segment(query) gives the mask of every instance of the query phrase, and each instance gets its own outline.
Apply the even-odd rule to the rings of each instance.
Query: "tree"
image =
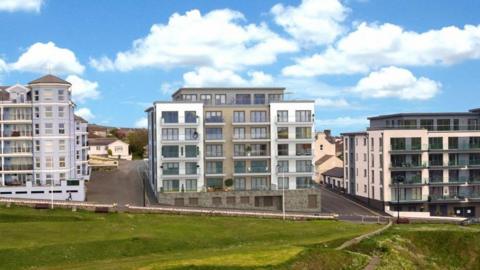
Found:
[[[148,137],[147,130],[143,129],[137,129],[139,130],[132,131],[128,133],[127,137],[129,145],[130,152],[132,155],[134,159],[142,159],[145,149],[144,147],[148,144]]]

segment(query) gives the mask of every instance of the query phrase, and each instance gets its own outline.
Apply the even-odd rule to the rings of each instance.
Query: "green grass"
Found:
[[[405,225],[395,226],[379,236],[363,241],[349,250],[370,256],[374,254],[380,256],[381,260],[379,267],[377,269],[474,269],[480,269],[480,227],[476,226],[467,227],[452,225],[426,224],[414,224],[410,225]]]
[[[332,248],[353,237],[379,228],[379,225],[364,225],[334,221],[283,221],[279,220],[230,217],[192,216],[143,214],[97,214],[86,212],[73,212],[66,210],[38,210],[17,207],[9,208],[0,207],[0,269],[174,269],[345,269],[362,269],[368,260],[367,256],[346,251],[334,251]]]

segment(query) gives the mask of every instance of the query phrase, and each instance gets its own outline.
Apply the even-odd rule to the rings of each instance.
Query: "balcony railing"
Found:
[[[480,144],[470,143],[472,144],[468,143],[469,144],[461,144],[453,145],[449,145],[449,150],[479,150],[480,148]]]
[[[223,134],[206,134],[206,140],[223,140]]]
[[[27,121],[32,120],[32,114],[4,114],[2,118],[2,120],[7,121]]]
[[[3,170],[8,171],[16,171],[29,170],[33,170],[33,164],[16,164],[14,165],[5,165],[3,166]]]
[[[31,137],[33,133],[31,132],[33,131],[4,131],[3,136],[4,137]]]
[[[426,168],[427,166],[427,164],[425,163],[422,164],[418,163],[402,163],[398,164],[392,163],[390,167],[392,169],[411,169]]]
[[[209,117],[205,118],[205,123],[224,123],[224,118],[221,116],[211,116],[213,117]]]
[[[7,153],[8,154],[13,153],[11,154],[22,153],[32,153],[32,148],[30,147],[6,147],[3,149],[3,153]]]
[[[238,140],[257,140],[266,139],[270,139],[270,135],[268,134],[234,134],[233,137],[233,139]]]
[[[262,150],[257,150],[259,151],[240,151],[234,152],[234,156],[240,157],[249,156],[256,156],[254,157],[261,156],[268,156],[270,152]]]
[[[310,156],[312,155],[312,151],[311,150],[307,151],[298,151],[297,149],[296,154],[296,156]]]

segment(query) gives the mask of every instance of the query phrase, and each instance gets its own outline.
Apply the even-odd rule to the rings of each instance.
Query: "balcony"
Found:
[[[421,177],[411,177],[399,182],[399,185],[402,186],[408,186],[408,185],[412,186],[419,185],[423,185],[428,183],[428,181],[427,179],[423,179],[423,182]],[[394,179],[391,185],[390,183],[391,188],[397,186],[397,183]]]
[[[225,124],[224,119],[222,116],[211,116],[213,117],[209,117],[205,118],[205,125],[223,125]]]
[[[455,195],[443,195],[433,194],[428,197],[430,197],[430,201],[436,202],[453,201],[464,201],[466,197],[465,196]]]
[[[408,146],[408,147],[404,145],[400,146],[394,146],[392,145],[390,152],[391,153],[397,154],[401,153],[405,154],[414,153],[418,153],[424,151],[426,151],[427,147],[427,145],[422,145],[418,144],[416,145],[412,145]]]
[[[244,151],[234,152],[233,159],[247,159],[266,158],[270,156],[270,152],[265,150],[254,150],[252,151]]]
[[[285,119],[277,119],[275,123],[278,126],[312,126],[314,123],[314,119],[312,116],[311,118],[307,118],[297,119],[293,118]]]
[[[232,140],[234,142],[266,142],[270,141],[270,135],[268,134],[234,134]]]
[[[32,114],[16,114],[4,113],[2,118],[1,121],[8,122],[31,122],[32,120]]]
[[[279,168],[277,171],[277,175],[282,177],[285,176],[295,176],[299,175],[310,176],[313,174],[314,170],[314,166],[306,166],[308,167],[303,167],[297,168],[294,170],[289,170],[289,168]]]
[[[427,168],[427,164],[425,163],[422,164],[418,163],[402,163],[398,164],[391,164],[390,166],[390,170],[395,171],[404,171],[419,170]]]
[[[32,137],[32,131],[28,130],[24,131],[4,131],[3,133],[3,137],[15,138],[24,137]]]
[[[205,174],[208,176],[223,176],[225,175],[222,167],[215,168],[215,167],[213,168],[207,168]]]
[[[182,118],[172,119],[174,118],[170,119],[161,118],[161,125],[164,126],[195,126],[199,125],[200,121],[199,117],[197,116],[193,116],[191,117]]]
[[[18,155],[28,155],[28,156],[32,155],[32,153],[33,149],[30,147],[4,147],[3,151],[3,155],[13,156]]]
[[[200,177],[200,174],[198,169],[194,171],[187,171],[184,173],[179,173],[181,172],[177,169],[163,169],[162,172],[162,179],[171,179],[188,178],[192,178],[192,179]]]
[[[33,169],[33,164],[6,164],[3,166],[3,170],[6,171],[32,171]]]
[[[162,135],[161,140],[162,144],[171,144],[188,143],[192,144],[201,142],[200,141],[200,137],[199,133],[195,132],[194,134],[190,134],[170,135]]]
[[[465,144],[459,144],[449,145],[449,147],[448,151],[451,152],[467,152],[476,151],[480,151],[480,144],[470,143],[472,144],[469,143]]]
[[[443,144],[432,144],[434,143],[428,145],[428,150],[431,151],[441,151],[445,150],[443,146]]]
[[[253,166],[249,167],[243,166],[235,166],[234,169],[234,175],[237,176],[242,176],[261,175],[268,175],[270,174],[269,167],[267,166]]]

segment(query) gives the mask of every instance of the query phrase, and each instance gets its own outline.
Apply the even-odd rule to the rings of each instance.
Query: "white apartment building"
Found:
[[[314,101],[283,100],[284,88],[181,88],[172,95],[173,101],[157,101],[148,110],[149,140],[148,144],[150,181],[153,188],[160,197],[162,193],[175,192],[256,191],[279,190],[283,189],[294,190],[310,187],[313,175],[314,109]]]
[[[479,126],[480,110],[475,109],[468,112],[454,113],[405,113],[370,117],[370,127],[364,132],[344,133],[344,188],[350,194],[387,211],[409,211],[428,212],[432,215],[451,216],[480,216],[480,131]]]
[[[72,200],[83,201],[85,197],[84,181],[89,179],[90,173],[87,162],[87,122],[74,114],[74,104],[71,99],[70,83],[52,75],[47,75],[31,82],[26,85],[0,86],[0,142],[1,146],[0,189],[0,197],[17,198],[48,199],[53,198],[57,200]]]

